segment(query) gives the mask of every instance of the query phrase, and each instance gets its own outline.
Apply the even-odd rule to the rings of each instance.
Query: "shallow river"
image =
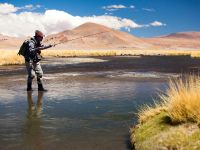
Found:
[[[157,100],[157,94],[159,90],[166,90],[168,78],[180,76],[176,73],[164,73],[152,71],[143,72],[127,71],[123,70],[73,72],[55,73],[46,73],[44,79],[45,86],[49,91],[45,93],[38,92],[36,82],[34,81],[34,92],[26,92],[26,74],[21,74],[6,76],[1,76],[0,83],[0,149],[3,150],[56,150],[117,150],[127,150],[132,149],[129,140],[129,130],[131,126],[137,123],[137,118],[135,114],[142,105],[147,104],[151,104]]]

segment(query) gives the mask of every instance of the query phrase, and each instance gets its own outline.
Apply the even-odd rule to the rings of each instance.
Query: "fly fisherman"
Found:
[[[44,89],[42,80],[43,72],[43,71],[40,64],[41,57],[40,53],[42,52],[40,51],[51,47],[55,45],[51,45],[45,46],[41,44],[41,43],[43,39],[44,35],[41,31],[37,30],[35,32],[35,36],[30,39],[27,43],[26,50],[24,53],[25,63],[28,75],[27,84],[27,91],[32,91],[32,81],[35,77],[35,73],[37,77],[38,89],[38,91],[46,91],[48,90]]]
[[[50,48],[59,44],[63,44],[64,42],[62,42],[52,45],[45,46],[41,44],[41,43],[43,39],[44,35],[41,31],[37,30],[35,32],[35,36],[33,37],[29,40],[24,41],[24,42],[20,48],[18,55],[20,55],[24,56],[25,60],[25,64],[27,69],[28,76],[27,83],[27,91],[32,91],[32,81],[35,76],[35,74],[37,75],[38,91],[46,91],[48,90],[44,89],[42,81],[43,72],[41,66],[39,62],[41,59],[41,54],[40,56],[41,50],[43,50],[49,48]],[[75,40],[82,39],[82,38],[96,35],[104,33],[110,31],[104,31],[106,32],[101,32],[93,34],[83,36],[73,39],[65,41],[66,42],[69,42]]]

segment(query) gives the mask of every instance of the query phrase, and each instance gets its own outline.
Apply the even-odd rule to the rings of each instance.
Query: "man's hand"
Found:
[[[55,47],[57,45],[55,44],[50,44],[50,47]]]
[[[52,44],[45,46],[44,49],[48,48],[55,47],[55,44]]]
[[[37,53],[40,54],[41,54],[41,50],[37,50]]]
[[[51,44],[47,46],[37,47],[36,50],[38,52],[42,50],[50,48],[55,46],[55,44]]]

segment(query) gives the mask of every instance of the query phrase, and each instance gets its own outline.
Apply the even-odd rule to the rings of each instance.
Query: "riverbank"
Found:
[[[199,57],[200,57],[200,51],[198,50],[44,50],[42,53],[43,57],[97,57],[116,56],[189,56],[194,58]],[[24,61],[22,56],[17,56],[18,50],[0,50],[1,55],[0,56],[0,65],[17,65],[24,64]]]
[[[153,107],[147,106],[143,107],[138,114],[139,124],[131,129],[131,141],[134,146],[136,150],[171,150],[196,150],[200,149],[200,127],[199,123],[200,121],[200,113],[199,109],[200,105],[200,76],[191,76],[190,77],[170,82],[166,93],[159,96],[161,101]]]
[[[87,72],[104,71],[125,70],[129,72],[152,72],[175,73],[189,73],[191,72],[198,73],[200,69],[200,58],[193,58],[189,56],[111,56],[103,57],[70,57],[66,58],[66,57],[62,58],[58,57],[44,57],[41,62],[42,67],[45,74],[49,73],[50,74],[68,72]],[[5,66],[0,66],[0,76],[9,75],[26,74],[26,70],[24,65],[7,65]]]

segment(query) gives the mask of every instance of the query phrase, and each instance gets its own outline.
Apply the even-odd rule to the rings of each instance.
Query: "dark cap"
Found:
[[[44,36],[44,35],[41,31],[37,30],[35,32],[35,36],[45,37]]]

